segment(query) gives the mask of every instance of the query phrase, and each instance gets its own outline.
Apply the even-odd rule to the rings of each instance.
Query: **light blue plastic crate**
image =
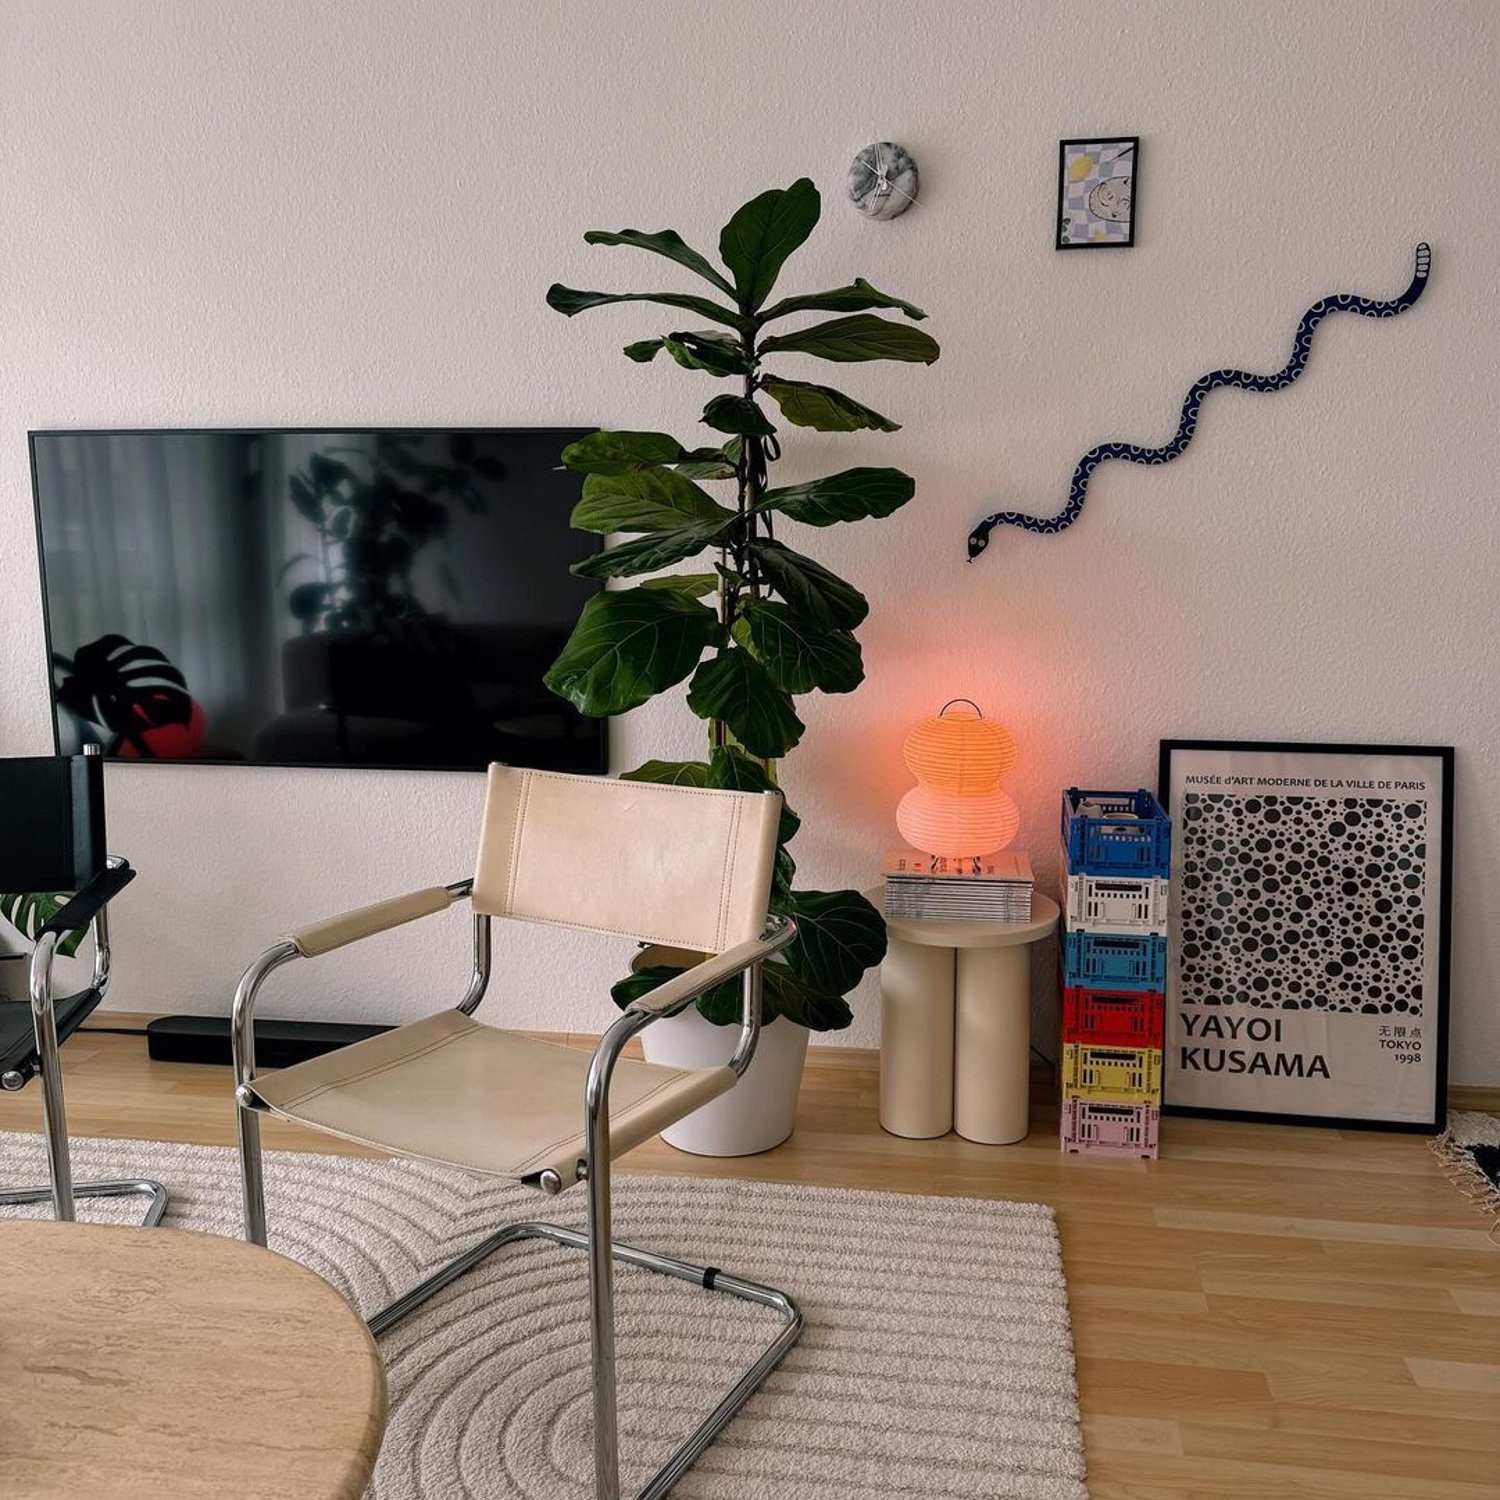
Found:
[[[1167,940],[1160,935],[1101,933],[1073,928],[1062,934],[1065,984],[1069,988],[1084,987],[1146,992],[1163,990],[1166,982]]]
[[[1155,797],[1145,788],[1133,792],[1069,789],[1062,795],[1061,840],[1068,875],[1170,878],[1170,821]]]

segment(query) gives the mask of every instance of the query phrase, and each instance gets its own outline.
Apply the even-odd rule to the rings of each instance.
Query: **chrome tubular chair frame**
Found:
[[[587,1156],[576,1163],[572,1183],[548,1169],[539,1180],[541,1191],[552,1196],[582,1180],[588,1192],[587,1234],[538,1220],[505,1225],[369,1318],[371,1333],[378,1337],[503,1247],[525,1239],[539,1239],[588,1254],[595,1486],[596,1500],[620,1500],[614,1322],[613,1261],[617,1261],[773,1308],[783,1320],[777,1336],[718,1404],[638,1493],[637,1500],[662,1500],[800,1338],[804,1318],[795,1300],[782,1290],[612,1240],[611,1228],[611,1163],[608,1104],[611,1077],[625,1045],[654,1021],[681,1012],[714,986],[738,976],[742,994],[741,1030],[729,1067],[740,1077],[753,1058],[761,1029],[762,963],[794,938],[796,927],[788,918],[772,917],[752,952],[713,957],[631,1003],[600,1040],[589,1066],[584,1103]],[[266,1245],[266,1225],[258,1101],[249,1085],[255,1075],[253,1009],[261,984],[271,972],[302,955],[292,941],[268,948],[244,973],[235,995],[232,1023],[246,1239]],[[476,914],[474,921],[474,973],[459,1009],[472,1014],[487,988],[490,965],[490,918]],[[460,881],[446,887],[455,899],[470,896],[472,881]]]
[[[168,1191],[161,1183],[145,1179],[73,1183],[53,990],[53,966],[59,939],[57,932],[43,932],[34,947],[30,963],[28,989],[43,1097],[44,1135],[49,1181],[46,1187],[0,1189],[0,1206],[51,1202],[56,1220],[74,1222],[76,1200],[140,1195],[150,1199],[142,1227],[158,1226],[168,1205]],[[102,997],[107,991],[112,967],[107,903],[100,906],[89,924],[94,946],[93,967],[90,988]],[[26,1075],[8,1073],[0,1077],[0,1087],[8,1091],[24,1087]],[[112,855],[106,866],[118,870],[125,861]]]

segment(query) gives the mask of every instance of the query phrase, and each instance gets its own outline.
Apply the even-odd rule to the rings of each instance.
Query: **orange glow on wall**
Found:
[[[952,858],[973,858],[998,851],[1010,845],[1020,827],[1020,811],[1013,799],[998,786],[1001,778],[1015,764],[1017,753],[1014,737],[1000,724],[984,718],[976,703],[958,698],[916,724],[903,743],[903,758],[919,783],[902,797],[895,818],[902,836],[918,850]]]

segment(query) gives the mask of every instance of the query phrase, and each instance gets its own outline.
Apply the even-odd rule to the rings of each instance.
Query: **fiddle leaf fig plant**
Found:
[[[586,243],[634,248],[669,260],[707,283],[707,292],[610,293],[551,286],[546,302],[565,316],[614,303],[641,302],[692,313],[716,327],[666,332],[625,345],[626,357],[644,365],[664,359],[731,387],[707,399],[700,418],[710,435],[692,447],[660,431],[599,431],[564,449],[562,463],[585,477],[572,525],[620,540],[573,566],[580,575],[617,583],[590,599],[545,681],[587,716],[619,715],[687,679],[687,707],[709,723],[709,755],[704,761],[647,761],[625,779],[761,791],[775,786],[775,764],[801,741],[805,727],[794,702],[801,694],[853,692],[864,676],[856,630],[869,609],[858,589],[776,535],[781,518],[817,528],[889,516],[913,497],[914,480],[895,468],[857,467],[785,487],[769,481],[785,425],[829,433],[894,432],[900,425],[840,391],[767,369],[765,361],[792,354],[842,364],[876,361],[934,362],[940,347],[927,333],[876,311],[922,321],[923,310],[858,278],[845,287],[768,302],[789,257],[806,241],[820,218],[820,197],[810,179],[754,197],[734,213],[719,235],[719,267],[672,231],[589,231]],[[797,922],[797,939],[765,967],[764,1012],[819,1030],[847,1027],[852,1018],[845,997],[885,952],[885,925],[859,892],[798,889],[789,849],[800,821],[789,807],[782,815],[771,906]],[[741,1015],[737,981],[704,995],[697,1008],[711,1021],[729,1025]],[[681,970],[662,963],[629,975],[613,991],[622,1006]],[[798,328],[782,321],[809,313],[838,315]],[[697,571],[665,571],[702,556]]]

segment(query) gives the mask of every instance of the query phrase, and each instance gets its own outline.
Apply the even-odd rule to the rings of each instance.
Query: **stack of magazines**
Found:
[[[892,917],[1001,922],[1030,920],[1034,879],[1029,857],[1022,851],[1005,851],[975,858],[958,859],[903,850],[888,854],[885,867],[885,910]]]

